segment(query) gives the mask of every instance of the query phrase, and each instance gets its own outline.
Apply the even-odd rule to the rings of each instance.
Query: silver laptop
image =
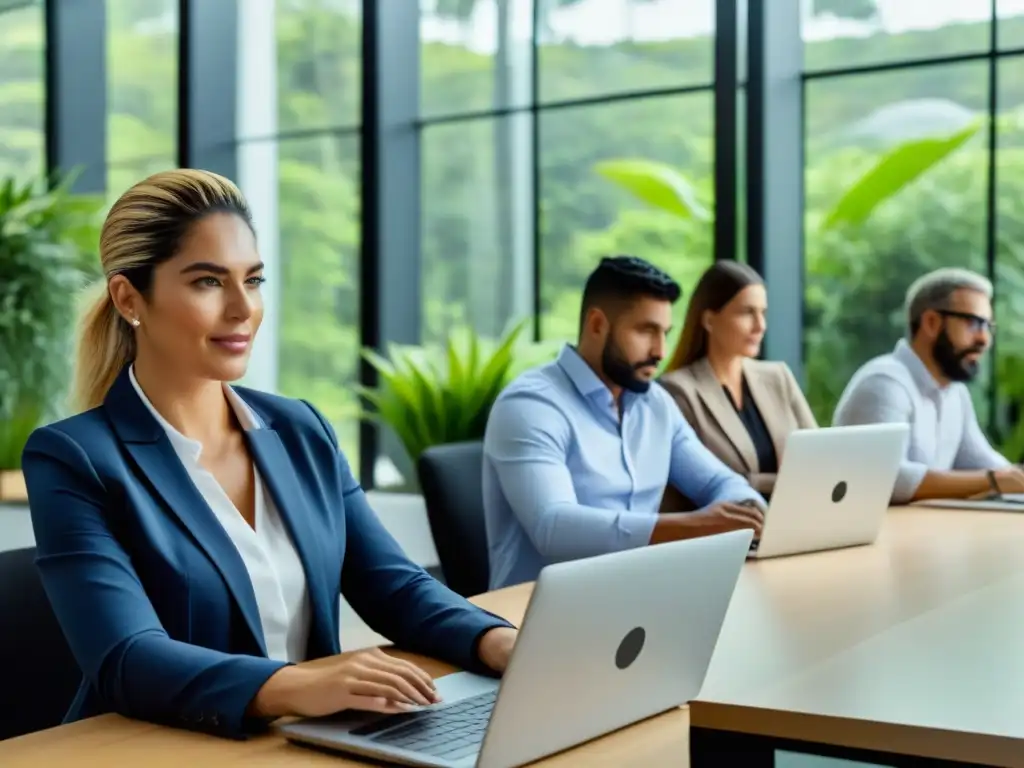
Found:
[[[926,507],[949,508],[961,510],[972,510],[1006,512],[1024,512],[1024,494],[1018,493],[1001,493],[997,496],[981,498],[958,499],[954,498],[938,498],[921,500],[912,502],[910,506],[921,506]]]
[[[867,544],[876,540],[888,509],[909,438],[909,424],[899,423],[828,427],[795,431],[789,434],[760,539],[751,550],[750,557],[764,558]]]
[[[348,712],[328,718],[304,719],[278,728],[292,742],[371,757],[381,761],[414,766],[503,768],[522,765],[579,744],[692,700],[701,689],[726,612],[753,537],[749,530],[640,548],[544,567],[534,587],[510,664],[501,681],[461,671],[436,680],[443,703],[413,712],[387,716]]]

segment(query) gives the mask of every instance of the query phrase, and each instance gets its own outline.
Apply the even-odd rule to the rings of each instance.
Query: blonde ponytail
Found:
[[[134,337],[127,324],[118,312],[111,299],[106,280],[102,280],[87,290],[83,297],[84,310],[80,317],[73,390],[74,407],[84,411],[100,405],[123,367],[133,359],[135,354]]]
[[[155,267],[176,255],[183,239],[196,221],[211,213],[222,212],[238,215],[253,229],[251,213],[239,189],[228,178],[206,171],[191,169],[178,169],[155,174],[129,188],[110,209],[101,231],[99,251],[105,278],[87,292],[80,322],[72,396],[75,408],[85,410],[99,406],[124,367],[136,357],[136,340],[134,331],[116,309],[109,291],[109,280],[122,274],[146,301],[150,298]]]

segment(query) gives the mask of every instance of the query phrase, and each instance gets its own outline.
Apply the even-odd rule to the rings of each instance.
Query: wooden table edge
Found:
[[[691,731],[691,744],[698,740],[702,731],[760,737],[780,742],[779,749],[787,749],[782,742],[791,742],[905,756],[1013,768],[1024,767],[1024,740],[1008,736],[852,718],[835,715],[695,700],[689,704],[689,723]],[[978,763],[978,755],[985,755],[985,763]]]

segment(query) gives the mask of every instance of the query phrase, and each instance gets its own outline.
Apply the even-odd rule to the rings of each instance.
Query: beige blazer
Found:
[[[706,447],[734,471],[745,476],[758,491],[771,492],[775,475],[761,473],[753,441],[705,357],[689,366],[663,375],[659,381],[673,397],[686,419]],[[798,428],[817,428],[817,422],[793,374],[785,363],[747,359],[743,362],[743,371],[752,397],[772,438],[779,464],[782,460],[785,443],[789,433]],[[693,505],[673,488],[667,488],[661,511],[692,509]]]

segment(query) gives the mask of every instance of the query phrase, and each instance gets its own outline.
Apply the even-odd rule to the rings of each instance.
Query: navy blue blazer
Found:
[[[244,714],[261,685],[286,662],[268,659],[251,581],[236,548],[188,476],[165,433],[133,389],[125,367],[100,407],[34,431],[23,453],[23,463],[37,548],[37,563],[47,594],[84,677],[65,722],[106,712],[238,738],[267,725]],[[306,573],[312,617],[307,659],[339,654],[339,592],[372,628],[403,648],[487,674],[476,652],[477,642],[485,631],[508,623],[468,603],[411,562],[375,516],[324,418],[308,403],[241,388],[235,389],[266,427],[245,432],[250,451],[294,541]]]

